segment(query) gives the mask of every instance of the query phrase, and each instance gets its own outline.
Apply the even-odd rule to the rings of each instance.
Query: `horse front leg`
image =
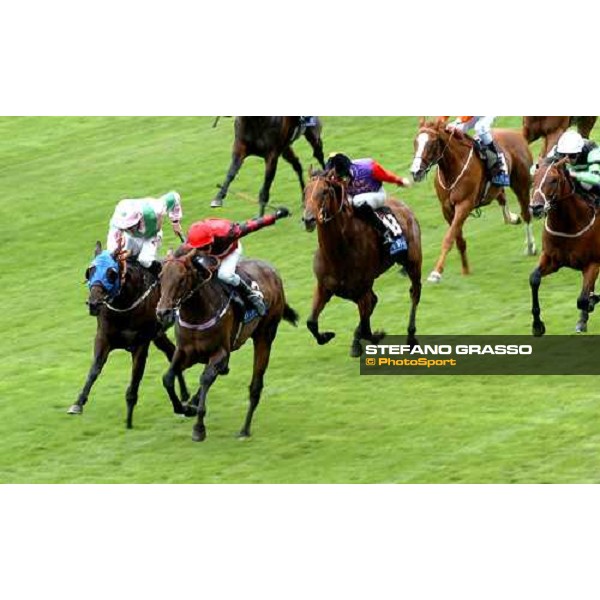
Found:
[[[370,319],[379,299],[371,289],[360,298],[357,302],[360,318],[359,323],[355,331],[350,351],[350,357],[357,358],[361,356],[363,350],[361,340],[364,339],[376,344],[385,337],[385,331],[372,332]]]
[[[100,374],[106,362],[111,349],[108,341],[103,337],[97,335],[95,340],[94,349],[94,359],[88,374],[86,382],[78,398],[76,403],[71,406],[68,410],[68,414],[77,415],[82,414],[84,405],[87,403],[90,391],[93,385]]]
[[[539,337],[543,336],[546,331],[545,325],[541,319],[541,310],[539,300],[539,290],[541,283],[543,277],[558,270],[558,267],[554,266],[547,255],[542,253],[538,267],[532,273],[530,277],[530,284],[532,295],[532,313],[533,317],[532,332],[534,336]]]
[[[319,328],[318,319],[324,308],[333,295],[331,291],[326,289],[319,283],[315,289],[313,297],[312,311],[307,321],[307,327],[320,346],[324,345],[331,341],[335,336],[335,332],[319,332]]]
[[[600,271],[600,265],[596,263],[591,263],[583,272],[583,285],[582,290],[577,302],[577,308],[581,311],[579,320],[576,326],[576,333],[582,333],[587,332],[587,325],[589,318],[589,314],[593,311],[595,306],[599,299],[594,293],[596,280]]]
[[[259,216],[263,216],[270,197],[270,190],[276,174],[277,170],[279,155],[272,152],[265,160],[265,177],[263,185],[259,193]]]
[[[153,342],[157,348],[165,354],[169,362],[171,362],[175,351],[175,346],[163,331],[154,338]],[[182,372],[178,372],[176,375],[179,385],[182,403],[186,403],[189,399],[190,395]]]
[[[214,199],[211,202],[210,207],[215,208],[222,207],[229,188],[232,182],[238,173],[246,156],[246,150],[244,146],[236,146],[233,151],[231,163],[224,182],[220,187],[218,192]]]
[[[133,428],[133,412],[138,400],[138,396],[139,386],[144,374],[149,348],[149,343],[137,347],[132,353],[132,376],[130,384],[126,392],[127,415],[126,420],[126,426],[129,430]]]
[[[200,378],[200,389],[198,395],[197,420],[193,427],[192,437],[192,441],[201,442],[206,439],[206,430],[204,420],[206,413],[206,399],[209,390],[219,374],[227,372],[228,367],[229,355],[226,349],[222,348],[210,358]]]
[[[454,215],[450,226],[446,234],[442,243],[442,251],[434,269],[427,279],[432,283],[437,283],[441,282],[447,256],[451,249],[457,237],[458,233],[462,231],[463,225],[470,213],[470,203],[465,201],[455,206]],[[468,272],[463,274],[468,274]],[[466,251],[466,242],[465,249]]]
[[[163,384],[168,394],[170,400],[172,404],[174,413],[177,414],[187,416],[193,416],[197,413],[193,408],[183,406],[175,390],[175,379],[181,374],[185,358],[185,354],[178,348],[176,348],[171,361],[169,368],[163,377]]]

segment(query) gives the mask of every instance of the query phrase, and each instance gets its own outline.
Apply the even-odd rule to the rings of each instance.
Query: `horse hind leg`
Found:
[[[126,426],[129,430],[133,428],[133,412],[138,400],[138,394],[139,388],[145,369],[149,348],[149,344],[145,344],[136,348],[132,353],[132,375],[130,384],[126,392],[127,415],[126,420]]]
[[[533,230],[533,222],[531,213],[529,207],[530,185],[530,177],[527,166],[520,163],[515,166],[513,177],[511,180],[511,185],[514,192],[517,197],[521,211],[521,217],[525,227],[525,247],[524,254],[528,256],[535,256],[537,252]]]
[[[259,193],[259,216],[263,216],[270,197],[270,190],[276,174],[277,170],[279,155],[275,153],[271,153],[265,160],[265,177],[262,188]]]
[[[421,278],[421,270],[419,265],[409,264],[407,270],[408,275],[411,281],[410,295],[411,299],[411,310],[409,319],[409,323],[407,331],[408,336],[407,344],[411,346],[419,344],[416,337],[416,315],[421,296],[422,287]]]
[[[76,403],[71,406],[68,410],[68,414],[77,415],[82,414],[84,405],[87,403],[91,389],[101,372],[107,360],[111,349],[107,341],[103,338],[97,336],[95,340],[94,360],[89,371],[84,387],[80,393]]]
[[[503,214],[504,223],[508,225],[516,225],[521,223],[521,218],[515,213],[511,212],[507,201],[505,192],[501,191],[498,196],[498,201],[501,206]]]
[[[251,435],[251,425],[253,416],[260,401],[261,394],[264,384],[264,375],[268,367],[272,344],[277,332],[278,324],[277,322],[258,334],[253,338],[254,348],[253,374],[249,389],[249,405],[243,426],[238,434],[238,439],[248,439]]]
[[[589,319],[589,315],[593,310],[599,299],[594,295],[595,285],[600,269],[600,265],[593,263],[584,270],[583,277],[583,285],[582,290],[577,302],[577,306],[580,311],[580,318],[576,326],[576,333],[587,333],[587,324]]]
[[[308,127],[305,133],[305,137],[311,146],[313,150],[313,155],[323,169],[325,168],[325,163],[324,156],[323,145],[320,133],[321,129],[320,125],[317,127]]]
[[[335,332],[319,332],[319,326],[318,319],[324,308],[331,298],[333,294],[318,283],[313,296],[313,302],[312,311],[307,322],[307,327],[320,346],[330,342],[335,336]]]
[[[283,151],[282,156],[293,168],[298,178],[302,193],[304,192],[305,184],[302,170],[302,166],[299,159],[290,146]],[[303,202],[303,196],[302,197]]]
[[[372,332],[370,318],[379,300],[372,289],[359,299],[357,303],[359,311],[360,319],[359,323],[355,331],[350,351],[350,356],[354,358],[361,357],[363,350],[361,340],[365,339],[370,342],[376,344],[385,337],[385,331],[380,331]]]
[[[237,175],[243,163],[246,156],[246,151],[244,147],[236,146],[233,151],[231,163],[227,173],[226,178],[223,184],[219,186],[219,190],[215,197],[211,202],[210,207],[215,208],[222,207],[230,186],[232,182]]]

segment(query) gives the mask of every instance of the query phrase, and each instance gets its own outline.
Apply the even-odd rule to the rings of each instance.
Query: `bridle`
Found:
[[[309,200],[319,205],[319,210],[317,216],[318,223],[322,225],[328,223],[334,219],[347,208],[351,208],[347,196],[345,183],[331,175],[320,175],[315,178],[315,182],[322,182],[328,187],[320,193],[324,196],[320,202],[316,198],[316,193],[314,187],[311,191],[311,195]],[[341,197],[337,209],[332,212],[327,210],[328,199],[337,200],[336,188],[338,189]]]
[[[178,311],[184,303],[188,301],[197,291],[206,285],[212,280],[215,270],[205,269],[209,274],[207,278],[201,279],[198,269],[192,266],[191,270],[195,273],[195,278],[196,280],[195,285],[192,285],[189,291],[181,296],[175,303],[174,301],[171,310]],[[186,277],[190,270],[187,265],[184,258],[178,257],[170,257],[164,260],[164,264],[171,262],[176,262],[182,265],[185,271]]]

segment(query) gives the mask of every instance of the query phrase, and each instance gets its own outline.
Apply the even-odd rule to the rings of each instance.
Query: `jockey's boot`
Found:
[[[240,283],[237,287],[244,300],[249,302],[256,310],[260,316],[264,316],[266,313],[266,306],[264,302],[264,296],[259,290],[255,289],[249,285],[242,279],[240,279]]]
[[[498,148],[493,140],[489,145],[483,145],[486,155],[487,167],[491,175],[493,184],[506,187],[510,185],[510,180],[504,155]]]
[[[316,116],[300,116],[300,125],[302,129],[303,129],[307,127],[313,127],[317,125]]]
[[[387,247],[391,245],[394,241],[390,231],[388,229],[381,221],[375,212],[375,211],[370,205],[366,203],[358,207],[355,207],[355,214],[361,219],[373,227],[378,233],[383,241],[384,246]]]
[[[162,268],[162,263],[156,260],[154,260],[148,268],[148,270],[157,280],[160,275]]]

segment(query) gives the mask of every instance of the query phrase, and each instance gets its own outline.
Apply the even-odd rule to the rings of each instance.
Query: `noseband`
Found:
[[[192,265],[191,270],[192,268],[195,273],[196,284],[192,286],[190,290],[179,298],[176,302],[173,303],[172,310],[178,311],[184,303],[188,301],[197,291],[206,285],[212,280],[215,271],[213,270],[206,269],[209,274],[207,278],[202,279],[197,269]],[[169,262],[175,262],[179,263],[184,267],[186,276],[189,271],[188,266],[183,258],[175,257],[165,259],[165,264]]]
[[[317,220],[319,224],[325,224],[336,218],[346,208],[350,207],[346,191],[345,184],[341,181],[332,177],[321,177],[316,178],[318,182],[323,182],[327,187],[321,192],[323,200],[319,202],[315,200],[316,196],[315,189],[311,190],[311,195],[310,200],[319,204],[319,210],[317,216]],[[338,188],[341,196],[337,209],[332,213],[327,210],[328,199],[337,200],[336,188]]]

